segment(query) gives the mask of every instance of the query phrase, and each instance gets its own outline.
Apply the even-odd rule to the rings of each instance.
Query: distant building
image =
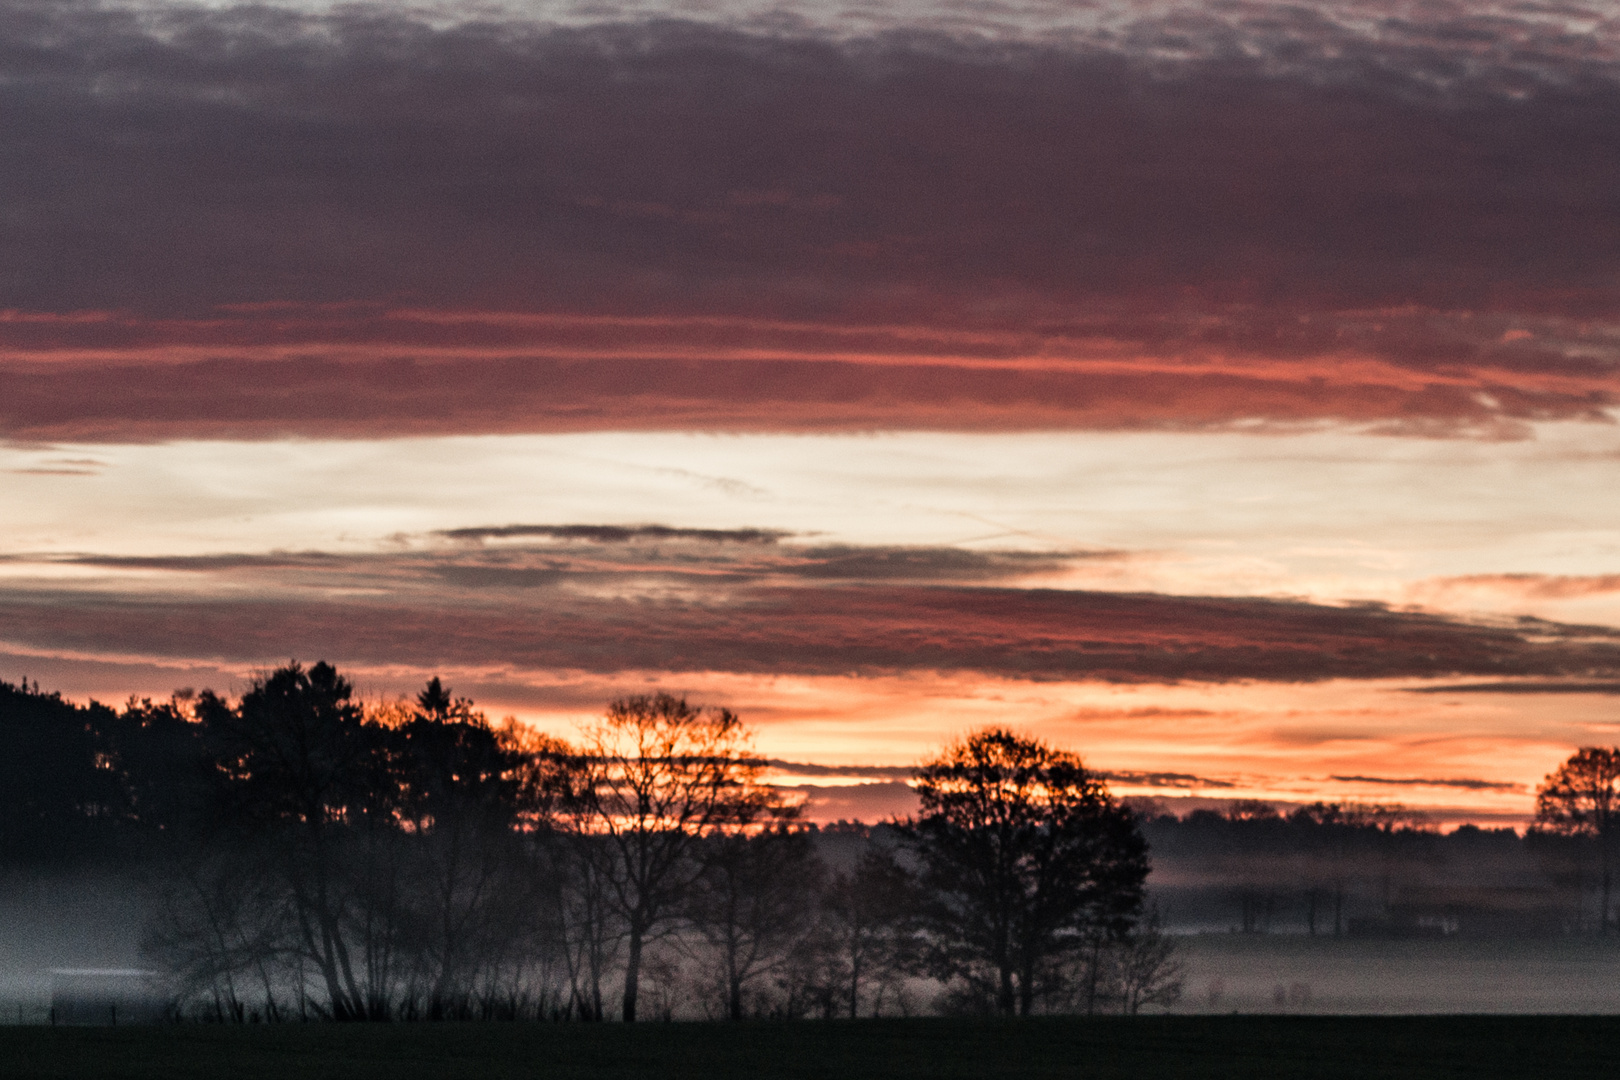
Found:
[[[90,969],[64,968],[50,970],[51,1005],[50,1020],[52,1024],[93,1025],[146,1024],[159,1022],[166,1017],[166,1001],[154,982],[156,972],[137,969]]]

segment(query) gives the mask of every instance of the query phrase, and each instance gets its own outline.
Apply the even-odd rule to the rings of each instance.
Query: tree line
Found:
[[[1531,830],[1462,828],[1443,834],[1398,805],[1317,803],[1288,811],[1248,800],[1177,816],[1148,801],[1125,807],[1072,755],[1002,730],[979,731],[920,766],[912,780],[922,805],[909,821],[818,829],[803,822],[769,783],[737,716],[661,694],[618,699],[570,744],[488,717],[432,679],[414,699],[366,706],[331,665],[288,665],[254,680],[237,701],[182,690],[166,701],[80,706],[33,686],[0,683],[0,869],[102,866],[139,881],[150,901],[144,948],[186,1012],[228,1019],[306,1017],[345,1019],[547,1016],[589,1020],[675,1016],[852,1016],[925,1010],[1002,1013],[1131,1011],[1176,1000],[1180,968],[1145,893],[1150,841],[1158,868],[1154,892],[1186,928],[1334,935],[1444,930],[1483,916],[1489,932],[1609,933],[1615,926],[1613,870],[1620,833],[1620,748],[1582,748],[1543,781]]]
[[[1160,867],[1155,893],[1177,909],[1182,927],[1227,928],[1249,934],[1282,932],[1334,937],[1464,933],[1489,936],[1608,933],[1616,929],[1614,870],[1620,835],[1620,748],[1584,747],[1537,786],[1535,815],[1525,831],[1468,824],[1443,833],[1423,813],[1397,804],[1316,802],[1284,811],[1262,800],[1231,800],[1220,810],[1200,808],[1179,816],[1165,811],[1163,803],[1145,802],[1136,806]]]
[[[343,1020],[533,1017],[632,1021],[651,1017],[854,1016],[928,1009],[1013,1015],[1066,1011],[1134,1011],[1176,1000],[1180,968],[1144,897],[1149,853],[1138,820],[1075,755],[997,728],[955,742],[915,772],[920,811],[905,822],[824,832],[806,824],[769,783],[738,716],[661,693],[617,699],[571,743],[488,718],[434,679],[412,700],[365,707],[334,667],[292,663],[254,679],[235,703],[210,692],[84,708],[29,686],[0,685],[0,859],[13,865],[108,860],[137,866],[153,901],[143,951],[168,976],[178,1011],[219,1019],[316,1017]]]

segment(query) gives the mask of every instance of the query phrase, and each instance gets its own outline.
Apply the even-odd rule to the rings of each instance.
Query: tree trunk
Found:
[[[1000,981],[997,1004],[999,1014],[1007,1016],[1015,1015],[1015,997],[1011,966],[1004,960],[1000,969]]]
[[[1007,926],[998,927],[996,943],[996,959],[998,968],[999,982],[997,997],[997,1010],[1000,1015],[1009,1016],[1014,1015],[1016,1002],[1013,984],[1013,965],[1010,957],[1011,947]]]
[[[639,972],[643,942],[643,928],[638,921],[632,921],[629,929],[622,1012],[622,1020],[627,1023],[635,1022],[636,1018],[639,983]]]
[[[1100,952],[1101,940],[1100,936],[1092,939],[1093,948],[1088,975],[1087,1001],[1086,1014],[1091,1016],[1096,1014],[1097,992],[1098,982],[1100,975]]]
[[[341,930],[323,910],[321,914],[323,940],[330,953],[336,957],[336,966],[342,977],[349,994],[348,1010],[353,1019],[372,1019],[368,1011],[366,995],[362,994],[355,977],[347,948],[341,936]]]
[[[1610,911],[1612,877],[1608,837],[1599,835],[1601,866],[1601,906],[1599,914],[1600,935],[1608,935],[1611,920]]]
[[[1574,924],[1577,932],[1583,931],[1585,927],[1585,901],[1584,897],[1585,883],[1584,872],[1585,868],[1584,859],[1578,851],[1575,858],[1575,883],[1574,887],[1575,907],[1575,920]]]
[[[326,991],[330,1015],[333,1020],[350,1020],[346,996],[338,972],[334,955],[324,935],[318,941],[310,913],[305,909],[303,897],[298,897],[296,901],[297,915],[305,951],[318,966]]]
[[[849,1017],[853,1019],[858,1018],[858,997],[861,974],[861,951],[858,939],[851,955],[851,971],[849,989]]]

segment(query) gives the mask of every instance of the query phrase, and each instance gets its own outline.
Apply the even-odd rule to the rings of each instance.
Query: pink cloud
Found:
[[[382,310],[341,313],[286,306],[189,320],[108,317],[0,322],[0,432],[13,439],[137,441],[183,437],[366,436],[665,428],[809,431],[890,428],[978,430],[1179,428],[1336,423],[1429,434],[1512,436],[1529,420],[1607,419],[1606,406],[1620,399],[1620,378],[1610,366],[1567,362],[1554,350],[1538,354],[1499,346],[1490,329],[1427,319],[1421,333],[1448,339],[1459,355],[1442,365],[1399,345],[1419,332],[1395,315],[1351,347],[1319,341],[1255,345],[1262,329],[1241,320],[1070,327],[1060,331],[958,330],[922,326],[792,323],[736,318],[623,318]],[[1246,341],[1221,344],[1218,329],[1240,334]]]

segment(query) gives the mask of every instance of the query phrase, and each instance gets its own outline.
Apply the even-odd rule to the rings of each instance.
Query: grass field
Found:
[[[1225,1016],[1034,1020],[1025,1022],[934,1019],[740,1024],[550,1025],[545,1024],[186,1026],[158,1028],[0,1028],[0,1076],[12,1080],[66,1077],[239,1080],[318,1078],[377,1078],[383,1080],[552,1077],[567,1080],[635,1078],[818,1078],[899,1080],[945,1078],[1293,1078],[1584,1078],[1620,1076],[1620,1017],[1277,1017]]]
[[[1177,938],[1177,957],[1186,964],[1186,991],[1177,1013],[1230,1014],[1300,1013],[1326,1015],[1412,1014],[1620,1014],[1620,939],[1579,936],[1544,939],[1429,939],[1401,940],[1309,938],[1303,935],[1209,933]],[[1280,987],[1286,1001],[1275,1000]]]

